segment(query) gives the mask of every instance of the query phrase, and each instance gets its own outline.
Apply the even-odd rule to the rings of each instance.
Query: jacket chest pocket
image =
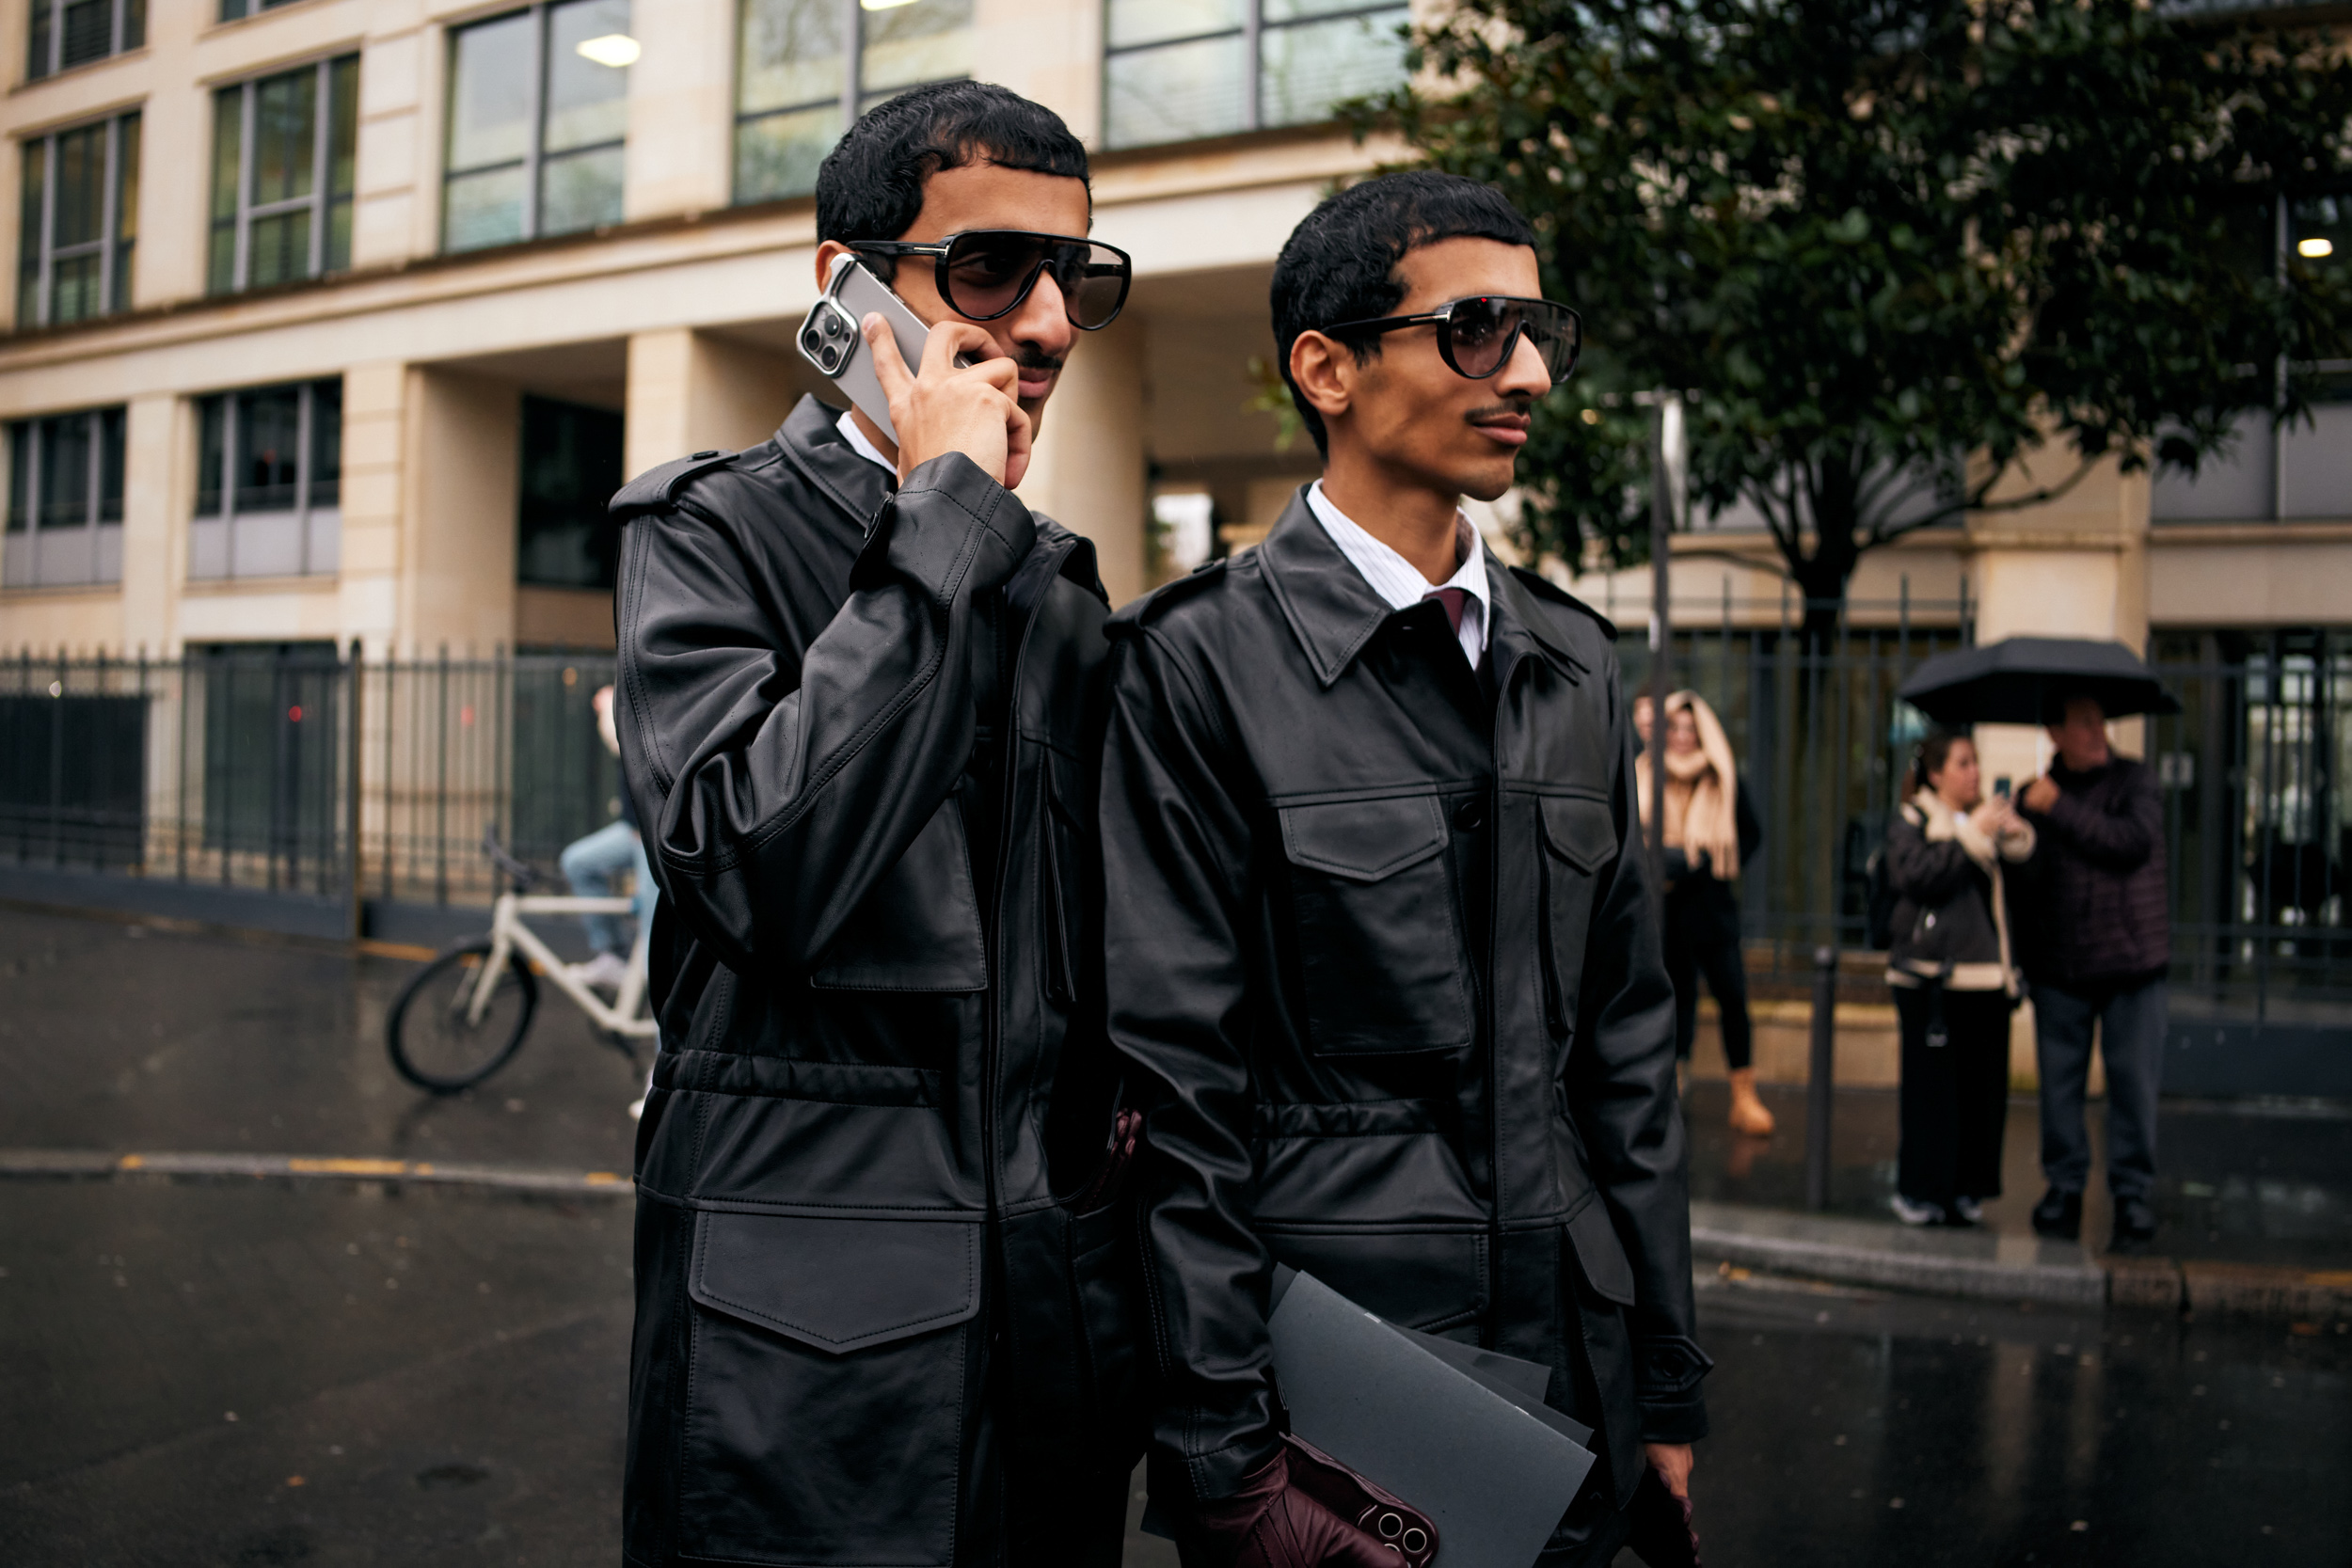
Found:
[[[1427,795],[1280,808],[1279,815],[1298,927],[1299,959],[1311,1049],[1319,1053],[1341,1054],[1459,1049],[1471,1043],[1472,1025],[1464,939],[1447,855],[1448,832],[1438,799]]]
[[[826,949],[810,983],[817,988],[915,992],[971,992],[986,987],[987,963],[965,826],[958,798],[947,797],[901,857],[861,899]]]
[[[1598,800],[1545,796],[1538,801],[1544,853],[1540,858],[1539,920],[1547,1021],[1556,1037],[1570,1034],[1577,1007],[1585,943],[1601,877],[1618,853],[1618,841],[1611,810]]]
[[[794,1565],[946,1564],[952,1560],[978,1283],[978,1224],[818,1218],[707,1211],[697,1216],[689,1283],[693,1344],[681,1449],[679,1543],[685,1556]]]

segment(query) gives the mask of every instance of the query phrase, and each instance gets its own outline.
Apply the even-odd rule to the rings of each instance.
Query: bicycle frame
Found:
[[[650,921],[640,924],[627,974],[615,1000],[609,1006],[573,973],[523,921],[526,915],[631,914],[634,906],[631,898],[563,895],[530,895],[510,892],[501,895],[493,907],[492,947],[468,1008],[469,1022],[478,1024],[494,990],[496,977],[504,972],[514,953],[520,952],[587,1014],[596,1026],[626,1038],[654,1038],[658,1022],[650,1016],[638,1016],[646,990]]]

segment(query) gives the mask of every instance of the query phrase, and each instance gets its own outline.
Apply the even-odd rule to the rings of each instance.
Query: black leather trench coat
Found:
[[[1304,1269],[1375,1313],[1550,1365],[1552,1403],[1597,1430],[1604,1462],[1553,1544],[1564,1550],[1606,1532],[1645,1468],[1640,1444],[1702,1435],[1705,1358],[1693,1341],[1685,1144],[1675,1079],[1674,1011],[1633,806],[1629,725],[1609,625],[1535,575],[1492,567],[1493,621],[1485,673],[1473,673],[1437,602],[1391,612],[1316,524],[1301,493],[1261,547],[1170,585],[1117,616],[1101,802],[1109,1030],[1146,1117],[1143,1268],[1163,1393],[1152,1445],[1152,1485],[1198,1497],[1225,1496],[1271,1451],[1279,1421],[1263,1323],[1273,1262]]]
[[[1088,544],[1024,506],[960,454],[925,464],[901,491],[840,436],[834,411],[806,399],[770,443],[657,468],[613,499],[628,523],[617,604],[621,754],[663,897],[656,936],[654,990],[663,1045],[641,1126],[625,1549],[629,1563],[720,1560],[797,1565],[1116,1562],[1134,1435],[1131,1326],[1122,1321],[1117,1212],[1074,1215],[1065,1202],[1103,1158],[1113,1078],[1089,1000],[1082,748],[1107,610]]]

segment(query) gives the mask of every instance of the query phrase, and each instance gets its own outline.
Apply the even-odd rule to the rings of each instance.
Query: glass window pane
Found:
[[[461,30],[453,36],[447,166],[454,172],[524,158],[529,150],[533,29],[532,15],[524,12]]]
[[[215,152],[211,213],[214,219],[233,219],[237,213],[239,170],[241,154],[243,87],[231,87],[215,95]]]
[[[27,79],[38,79],[49,74],[52,47],[52,11],[47,0],[32,0],[30,10],[30,27],[27,60]]]
[[[544,148],[549,153],[621,140],[626,136],[628,70],[581,54],[582,45],[629,36],[630,9],[628,0],[574,0],[548,12],[548,101]]]
[[[117,256],[113,279],[114,296],[108,307],[115,310],[127,310],[132,305],[132,261],[137,231],[141,135],[141,118],[135,113],[120,120],[118,153],[116,219]]]
[[[63,65],[70,67],[103,57],[112,52],[112,0],[70,0],[63,9]]]
[[[234,503],[238,512],[292,510],[297,503],[297,461],[299,451],[299,388],[283,386],[237,395],[237,486]]]
[[[43,319],[39,289],[41,270],[43,186],[49,145],[45,139],[35,139],[23,144],[19,237],[20,243],[20,280],[16,324],[21,328],[36,325]]]
[[[98,519],[103,523],[120,523],[123,515],[125,456],[126,409],[118,407],[100,411],[96,416],[100,435]]]
[[[255,219],[249,227],[246,288],[260,288],[310,277],[310,249],[311,216],[310,210],[300,210],[274,217]]]
[[[1236,36],[1110,56],[1106,62],[1104,141],[1110,148],[1152,145],[1235,133],[1246,128],[1247,58],[1243,38]]]
[[[522,238],[525,171],[519,165],[478,174],[452,178],[445,191],[444,247],[453,252],[514,242]]]
[[[87,527],[89,519],[89,421],[87,416],[76,415],[40,421],[42,448],[40,457],[40,495],[36,528],[40,530]]]
[[[1246,19],[1246,0],[1108,0],[1106,46],[1116,49],[1242,27]]]
[[[313,382],[309,388],[311,400],[311,435],[308,504],[314,509],[339,506],[342,426],[342,386],[339,378]]]
[[[124,0],[124,15],[122,30],[122,47],[127,50],[141,47],[144,42],[144,26],[146,12],[146,0]]]
[[[56,139],[56,187],[52,237],[52,246],[62,247],[89,243],[102,237],[104,192],[106,127],[103,124],[59,135]]]
[[[1261,124],[1269,126],[1315,121],[1328,118],[1332,105],[1343,100],[1383,90],[1404,81],[1405,42],[1398,33],[1410,13],[1402,8],[1338,21],[1269,29],[1262,34]]]
[[[228,397],[216,394],[198,400],[199,470],[195,512],[198,516],[218,516],[222,512],[225,435]]]
[[[28,531],[31,512],[29,493],[31,479],[31,426],[27,421],[8,425],[10,481],[6,528],[10,533]]]
[[[331,196],[348,196],[355,189],[358,57],[347,56],[334,62],[329,71],[330,116],[330,144],[328,153],[328,191]]]
[[[818,167],[841,134],[841,115],[837,104],[814,109],[771,115],[738,125],[734,199],[747,202],[809,194],[814,189]]]
[[[842,7],[838,0],[743,0],[740,23],[738,111],[745,115],[839,99],[843,85]]]
[[[861,0],[864,41],[861,52],[860,90],[872,92],[969,74],[972,57],[972,0],[914,0],[876,7],[871,0]]]
[[[619,222],[622,217],[624,148],[610,147],[549,158],[541,166],[541,214],[538,233],[548,235],[572,232]]]
[[[327,214],[327,230],[323,266],[325,271],[332,273],[347,269],[350,265],[353,210],[353,203],[348,197],[330,201]]]
[[[310,196],[314,187],[317,125],[316,121],[318,71],[308,67],[260,82],[255,87],[252,201],[258,205]]]
[[[619,534],[607,518],[606,502],[623,480],[623,420],[620,414],[527,395],[522,402],[522,442],[518,514],[517,579],[525,583],[574,587],[612,587],[615,580]]]
[[[72,257],[53,260],[50,321],[58,324],[86,320],[101,313],[101,259],[98,253],[87,252]]]
[[[2290,209],[2290,240],[2296,266],[2323,277],[2352,265],[2352,197],[2333,196],[2296,201]]]

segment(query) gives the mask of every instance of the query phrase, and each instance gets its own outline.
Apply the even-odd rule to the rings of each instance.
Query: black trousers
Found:
[[[2010,998],[2002,991],[1943,990],[1947,1044],[1932,1048],[1928,1042],[1931,993],[1925,988],[1893,987],[1900,1031],[1899,1192],[1914,1201],[1948,1207],[1955,1197],[1988,1198],[1999,1196],[2009,1077]]]
[[[1685,878],[1665,897],[1663,928],[1665,963],[1676,994],[1677,1055],[1688,1061],[1695,1037],[1699,975],[1703,974],[1719,1008],[1722,1037],[1728,1068],[1738,1071],[1753,1064],[1753,1030],[1748,1007],[1737,899],[1729,884],[1703,875]]]

